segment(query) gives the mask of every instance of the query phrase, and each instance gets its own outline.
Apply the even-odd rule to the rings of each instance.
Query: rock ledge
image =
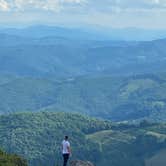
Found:
[[[70,164],[70,166],[94,166],[91,162],[87,161],[75,160],[76,161],[71,161]]]

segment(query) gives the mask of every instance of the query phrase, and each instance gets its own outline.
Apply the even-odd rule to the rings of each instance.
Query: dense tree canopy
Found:
[[[99,120],[74,113],[75,114],[66,113],[40,112],[42,113],[22,113],[0,116],[0,146],[4,148],[7,152],[19,154],[28,160],[30,166],[53,166],[62,162],[61,149],[61,142],[64,136],[65,135],[69,135],[73,153],[72,160],[76,159],[93,161],[97,166],[108,166],[108,162],[116,166],[144,166],[145,160],[151,157],[164,148],[166,148],[166,124],[157,124],[143,121],[143,122],[139,124],[117,123],[112,123],[108,121]]]

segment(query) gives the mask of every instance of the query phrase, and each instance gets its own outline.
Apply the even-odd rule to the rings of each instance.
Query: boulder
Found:
[[[71,161],[70,164],[70,166],[94,166],[91,162],[87,161],[75,160],[76,161]]]

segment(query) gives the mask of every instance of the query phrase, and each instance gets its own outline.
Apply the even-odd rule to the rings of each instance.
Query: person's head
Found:
[[[65,136],[65,140],[68,140],[68,136]]]

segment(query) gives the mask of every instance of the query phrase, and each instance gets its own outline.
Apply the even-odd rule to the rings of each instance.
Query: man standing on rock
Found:
[[[68,140],[68,136],[65,136],[64,140],[62,142],[62,151],[63,157],[64,163],[63,161],[63,166],[67,166],[67,163],[69,158],[71,154],[71,150],[69,141]]]

